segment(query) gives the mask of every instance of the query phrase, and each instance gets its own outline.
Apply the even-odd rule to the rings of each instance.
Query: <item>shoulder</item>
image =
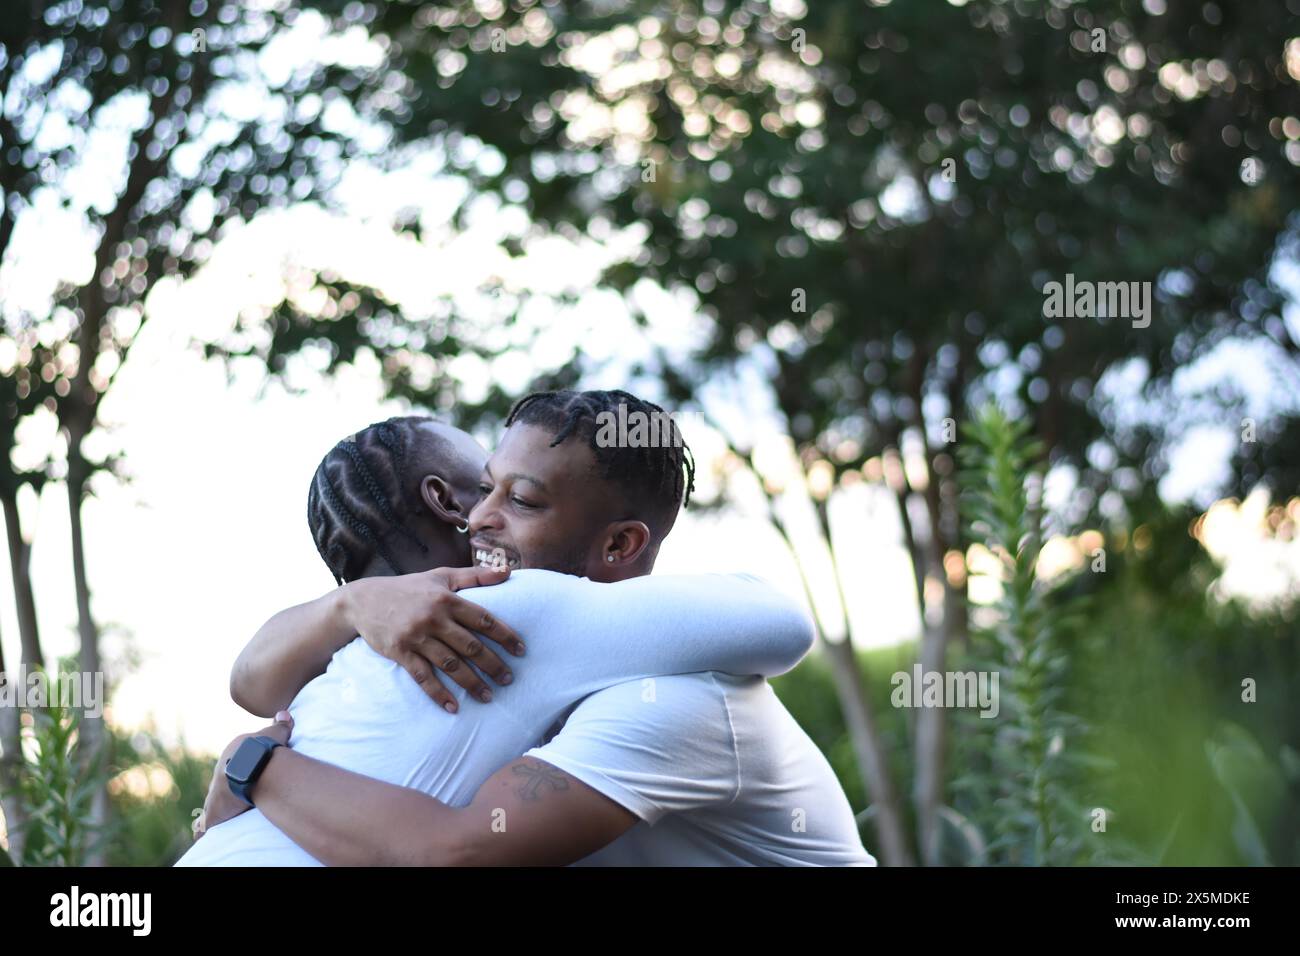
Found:
[[[579,703],[569,720],[616,720],[620,722],[638,723],[655,729],[672,725],[679,728],[704,725],[706,729],[726,726],[726,720],[718,721],[726,716],[728,690],[735,687],[736,677],[711,672],[655,676],[616,684],[592,694]]]
[[[499,583],[466,588],[459,591],[459,596],[504,618],[507,614],[527,620],[571,606],[584,599],[589,587],[595,586],[587,579],[540,569],[522,569],[512,572],[508,578]]]
[[[739,793],[739,773],[735,734],[728,705],[728,677],[710,672],[648,678],[615,685],[584,698],[555,737],[527,754],[563,770],[652,823],[665,813],[730,802]]]
[[[589,756],[611,761],[670,766],[731,766],[735,761],[737,738],[728,694],[734,691],[733,677],[709,672],[647,678],[613,685],[589,696],[577,705],[557,734],[542,749],[552,752]]]
[[[583,586],[593,584],[588,579],[542,569],[519,569],[511,572],[510,576],[499,583],[467,588],[458,593],[475,600],[479,595],[494,594],[528,595],[581,590]]]

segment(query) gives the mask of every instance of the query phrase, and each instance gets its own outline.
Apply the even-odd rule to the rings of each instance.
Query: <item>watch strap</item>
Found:
[[[236,757],[243,752],[259,748],[261,752],[246,779],[236,779],[230,775],[229,769],[226,770],[227,781],[232,793],[251,807],[255,805],[251,797],[251,790],[269,761],[272,750],[284,745],[268,736],[260,735],[243,741],[236,752]],[[234,762],[234,756],[230,762]]]

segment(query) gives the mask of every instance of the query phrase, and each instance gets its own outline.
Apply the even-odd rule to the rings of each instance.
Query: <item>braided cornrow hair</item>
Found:
[[[405,468],[421,424],[433,420],[423,416],[403,416],[376,423],[339,442],[322,460],[312,480],[308,497],[308,521],[317,549],[339,585],[358,578],[376,554],[398,574],[404,573],[381,539],[395,529],[426,553],[429,548],[405,527],[408,514]]]
[[[552,448],[576,433],[592,449],[602,477],[627,490],[671,524],[679,508],[688,505],[694,486],[695,465],[692,454],[677,428],[661,407],[620,390],[586,391],[562,390],[529,394],[516,403],[506,421],[507,428],[515,422],[553,429]],[[619,404],[625,405],[628,417],[639,411],[651,421],[666,422],[671,435],[671,441],[626,447],[619,444],[603,445],[597,442],[602,412],[617,416]]]

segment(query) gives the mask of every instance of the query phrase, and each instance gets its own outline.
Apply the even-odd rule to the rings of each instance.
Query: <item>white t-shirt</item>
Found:
[[[574,865],[663,866],[749,865],[772,866],[807,865],[874,866],[876,861],[864,850],[852,811],[829,763],[762,678],[710,673],[693,673],[628,682],[599,692],[581,702],[555,738],[525,754],[552,764],[635,813],[641,820],[621,837]]]
[[[741,575],[648,576],[611,584],[536,569],[517,571],[503,584],[462,591],[462,595],[513,627],[529,648],[524,658],[507,658],[515,678],[511,685],[493,687],[494,702],[483,705],[457,684],[443,680],[460,705],[459,714],[449,714],[428,697],[400,665],[376,653],[359,637],[335,653],[326,671],[303,687],[289,708],[295,722],[290,744],[298,752],[360,774],[423,791],[451,806],[466,806],[492,773],[544,739],[544,735],[585,696],[632,679],[709,670],[769,677],[789,670],[808,652],[814,636],[805,611],[759,578]],[[259,866],[320,865],[255,808],[209,829],[176,864],[182,866],[238,865]]]

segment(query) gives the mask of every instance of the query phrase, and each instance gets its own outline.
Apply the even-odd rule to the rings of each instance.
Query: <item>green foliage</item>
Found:
[[[1096,857],[1096,840],[1089,840],[1088,813],[1075,797],[1078,769],[1085,764],[1085,724],[1060,706],[1066,685],[1067,655],[1059,640],[1060,615],[1070,609],[1054,599],[1037,578],[1036,567],[1043,534],[1042,516],[1031,500],[1030,484],[1040,447],[1028,438],[1028,424],[1011,420],[996,406],[988,405],[969,423],[961,453],[968,470],[964,511],[972,539],[982,543],[1001,561],[1003,594],[991,608],[991,620],[973,632],[976,661],[1000,676],[1000,708],[986,753],[986,769],[965,779],[964,788],[979,795],[977,822],[993,837],[987,849],[994,861],[1022,865],[1056,865],[1088,863]]]
[[[1167,510],[1154,503],[1142,506],[1141,546],[1134,546],[1135,533],[1111,536],[1107,573],[1082,575],[1074,583],[1089,595],[1090,618],[1067,628],[1064,639],[1071,648],[1073,677],[1068,705],[1091,723],[1093,751],[1107,757],[1113,766],[1095,776],[1113,814],[1106,838],[1124,835],[1151,861],[1178,866],[1300,865],[1300,770],[1294,756],[1300,745],[1300,703],[1293,689],[1300,685],[1300,643],[1294,621],[1297,605],[1261,613],[1207,596],[1218,569],[1188,530],[1196,516],[1188,510]],[[1256,682],[1256,700],[1246,700],[1241,682],[1248,677]]]
[[[27,813],[25,849],[21,863],[25,865],[83,865],[87,854],[104,835],[91,827],[91,803],[94,794],[108,779],[104,748],[94,754],[84,754],[79,742],[83,715],[79,708],[61,706],[60,677],[73,662],[66,659],[60,663],[61,671],[46,675],[49,688],[49,706],[31,708],[26,712],[31,721],[18,793]]]
[[[81,729],[85,718],[81,707],[61,707],[60,675],[77,673],[77,657],[61,658],[57,673],[48,674],[48,706],[28,708],[24,713],[25,741],[17,794],[27,814],[25,850],[20,861],[0,851],[0,866],[83,866],[94,849],[103,848],[107,865],[169,866],[188,848],[193,838],[193,822],[205,799],[215,756],[190,752],[183,742],[171,749],[149,731],[125,734],[108,725],[108,737],[97,754],[83,754]],[[99,830],[92,827],[91,804],[94,792],[108,785],[111,809],[108,824]]]
[[[851,805],[858,811],[866,809],[868,802],[849,734],[826,660],[814,653],[793,671],[771,681],[775,692],[832,765]],[[911,652],[912,645],[856,653],[868,696],[875,701],[888,701],[890,690],[889,675],[899,666],[900,656]],[[893,760],[895,771],[901,774],[910,773],[910,763],[908,714],[895,708],[877,707],[878,725],[885,753]]]
[[[1284,788],[1281,770],[1270,762],[1256,740],[1243,728],[1230,724],[1222,724],[1205,744],[1207,758],[1216,779],[1231,798],[1233,806],[1231,832],[1235,843],[1249,865],[1271,865],[1261,826],[1261,820],[1269,818],[1275,812]]]
[[[116,734],[111,751],[121,759],[108,768],[102,760],[87,772],[78,765],[77,736],[80,718],[76,709],[48,708],[33,711],[28,760],[20,793],[29,813],[26,849],[22,861],[15,861],[0,849],[0,866],[72,866],[83,865],[92,846],[104,845],[109,866],[170,866],[191,845],[197,812],[202,809],[215,756],[188,751],[184,744],[169,748],[153,734],[143,732],[127,736]],[[113,778],[119,784],[111,788],[112,821],[101,833],[91,830],[89,809],[92,793]],[[132,773],[145,790],[139,794],[123,782]],[[159,793],[153,789],[159,780],[165,784]]]
[[[191,752],[182,740],[176,747],[167,747],[154,733],[141,732],[118,740],[118,752],[123,756],[118,771],[124,775],[135,769],[142,782],[164,781],[166,785],[160,789],[151,786],[138,794],[125,786],[118,787],[112,797],[114,814],[117,822],[107,855],[109,865],[132,866],[170,866],[193,842],[195,821],[203,805],[216,756]]]
[[[1235,4],[1209,22],[1197,5],[1173,5],[1156,17],[1129,0],[1072,4],[863,4],[825,0],[791,13],[751,0],[511,5],[488,17],[470,0],[425,6],[308,0],[338,30],[361,27],[383,42],[384,60],[343,90],[364,118],[392,134],[391,165],[431,151],[467,187],[448,224],[459,227],[471,207],[522,209],[537,226],[573,240],[631,226],[646,234],[645,246],[603,278],[622,293],[647,279],[698,299],[704,343],[688,361],[657,362],[643,371],[664,381],[672,405],[687,402],[712,375],[763,352],[776,403],[801,450],[854,470],[913,428],[934,436],[940,418],[959,420],[994,391],[1032,420],[1052,452],[1080,468],[1081,500],[1094,499],[1113,483],[1114,458],[1086,453],[1109,430],[1094,387],[1109,367],[1137,357],[1150,367],[1153,398],[1176,370],[1233,334],[1297,350],[1278,314],[1283,295],[1268,273],[1275,252],[1294,247],[1300,178],[1276,129],[1293,112],[1294,87],[1278,52],[1292,16],[1284,4]],[[382,357],[389,394],[463,416],[496,418],[514,394],[545,382],[489,382],[485,399],[466,406],[446,369],[458,352],[500,352],[508,339],[482,333],[521,313],[530,293],[508,289],[504,309],[448,303],[431,315],[407,316],[357,277],[322,275],[318,284],[330,306],[314,315],[286,302],[269,323],[251,315],[229,354],[255,354],[275,373],[308,341],[327,345],[332,366],[367,349]],[[1153,282],[1158,320],[1143,329],[1112,319],[1044,320],[1041,285],[1072,272],[1083,278]],[[1217,84],[1208,95],[1173,95],[1159,76],[1163,64],[1217,61],[1226,49],[1242,82]],[[615,44],[620,83],[584,71],[568,53],[588,41],[629,40]],[[1135,430],[1118,439],[1119,462],[1165,467],[1158,434]],[[1269,457],[1238,463],[1244,475],[1290,474],[1297,444],[1252,446]],[[593,111],[644,114],[643,133],[573,127]],[[1090,117],[1113,117],[1118,139],[1082,135]],[[1258,182],[1243,183],[1240,163],[1258,156],[1267,172]],[[580,348],[569,366],[544,372],[564,380],[586,371]],[[514,257],[532,236],[510,234],[501,244]],[[1080,42],[1098,27],[1108,38],[1104,52]],[[557,104],[576,100],[594,104],[570,117]]]

